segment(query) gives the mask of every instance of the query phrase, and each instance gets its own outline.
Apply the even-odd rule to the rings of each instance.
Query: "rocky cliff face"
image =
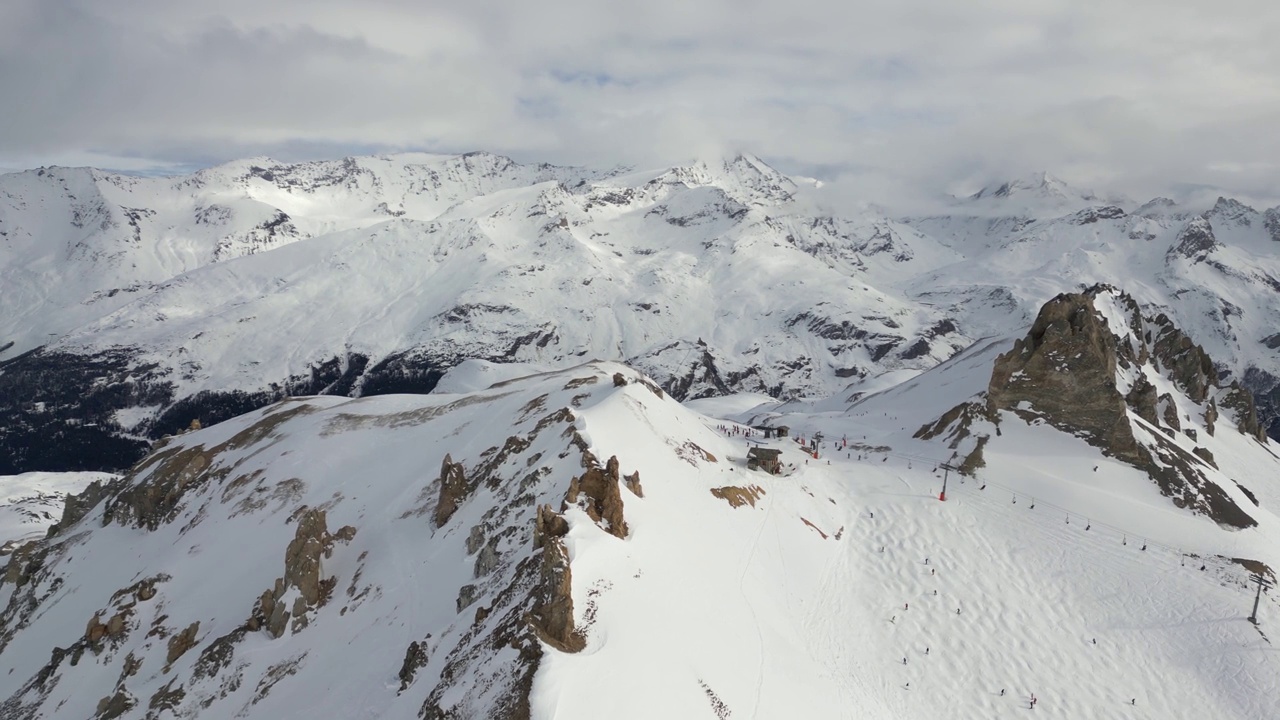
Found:
[[[980,404],[966,403],[916,434],[927,439],[948,433],[956,448],[979,418],[998,424],[1004,411],[1030,422],[1042,421],[1078,436],[1110,456],[1145,471],[1176,505],[1204,513],[1223,525],[1241,528],[1257,524],[1247,511],[1206,476],[1206,468],[1216,468],[1211,456],[1195,445],[1196,430],[1190,427],[1191,416],[1212,435],[1221,408],[1228,408],[1234,431],[1264,443],[1266,439],[1250,395],[1235,382],[1221,384],[1210,357],[1165,316],[1145,317],[1133,298],[1108,286],[1095,286],[1081,293],[1061,294],[1044,305],[1027,335],[995,361],[987,391]],[[981,437],[969,456],[981,457]]]
[[[463,398],[407,398],[384,405],[320,398],[285,402],[228,423],[168,439],[122,478],[72,497],[48,537],[16,548],[0,580],[7,602],[0,614],[0,652],[13,670],[0,695],[0,718],[44,718],[57,706],[64,717],[131,718],[217,714],[256,717],[288,717],[308,693],[295,677],[325,677],[339,687],[350,663],[399,680],[399,691],[379,695],[380,712],[424,718],[528,718],[531,682],[545,651],[577,653],[587,637],[576,622],[567,535],[572,527],[625,539],[624,498],[639,498],[639,473],[622,479],[616,456],[601,466],[584,438],[575,408],[603,401],[613,393],[641,393],[648,402],[674,403],[633,370],[607,364],[534,378]],[[363,702],[371,685],[363,684],[350,709]]]

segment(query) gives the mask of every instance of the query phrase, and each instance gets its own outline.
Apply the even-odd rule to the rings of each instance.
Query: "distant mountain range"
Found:
[[[890,217],[874,210],[847,217],[824,211],[803,191],[812,181],[789,178],[753,156],[737,156],[670,168],[597,170],[521,164],[486,152],[455,156],[407,154],[288,165],[257,157],[179,177],[139,178],[85,169],[45,168],[0,177],[0,474],[34,470],[121,470],[139,458],[153,440],[199,421],[208,425],[292,395],[356,396],[432,391],[449,370],[470,359],[552,370],[594,359],[622,361],[647,373],[678,400],[751,391],[789,400],[855,393],[935,367],[979,339],[1025,328],[1049,297],[1102,283],[1124,289],[1149,315],[1165,314],[1216,360],[1218,375],[1239,381],[1255,398],[1263,427],[1280,438],[1280,208],[1257,210],[1225,197],[1206,209],[1157,198],[1142,205],[1081,191],[1045,174],[990,186],[931,217]]]

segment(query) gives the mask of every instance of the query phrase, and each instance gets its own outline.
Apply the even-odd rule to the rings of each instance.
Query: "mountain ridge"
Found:
[[[429,392],[448,369],[469,358],[560,367],[594,357],[621,360],[641,368],[681,398],[747,391],[789,398],[831,395],[886,372],[924,371],[980,338],[1026,322],[1045,299],[1101,281],[1132,289],[1143,308],[1170,313],[1256,396],[1264,421],[1280,434],[1280,359],[1265,343],[1279,271],[1265,211],[1129,213],[1106,205],[1035,217],[895,219],[873,212],[846,217],[824,211],[795,192],[810,182],[788,178],[750,155],[656,170],[556,168],[475,152],[457,157],[415,154],[288,164],[250,158],[177,178],[129,178],[93,172],[40,169],[0,179],[1,383],[6,429],[0,438],[5,469],[122,469],[152,440],[198,419],[211,423],[291,394]],[[49,458],[32,456],[33,439],[42,436],[63,443]],[[67,390],[65,398],[37,396],[51,380]],[[1175,252],[1194,232],[1213,241]]]

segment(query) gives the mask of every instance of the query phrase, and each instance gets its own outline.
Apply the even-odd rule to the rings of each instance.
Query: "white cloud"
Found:
[[[794,169],[847,170],[845,186],[873,201],[890,202],[907,189],[934,190],[1045,168],[1073,181],[1145,195],[1166,191],[1176,182],[1219,185],[1256,196],[1280,196],[1280,182],[1268,160],[1280,156],[1280,142],[1273,130],[1280,114],[1280,9],[1261,0],[1103,2],[1058,0],[793,2],[652,0],[641,5],[562,0],[541,3],[445,0],[433,2],[230,1],[212,2],[10,0],[0,7],[1,166],[88,155],[128,158],[141,165],[202,163],[255,153],[290,156],[414,148],[446,150],[489,149],[525,159],[564,162],[657,164],[742,148]]]

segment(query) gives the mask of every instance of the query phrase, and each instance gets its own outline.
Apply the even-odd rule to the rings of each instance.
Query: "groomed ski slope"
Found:
[[[1280,657],[1246,619],[1253,596],[1241,568],[1183,556],[1169,547],[1122,534],[1111,527],[1038,504],[952,476],[946,503],[936,499],[942,481],[928,467],[895,459],[805,461],[793,442],[775,442],[799,468],[788,478],[747,472],[741,461],[746,445],[725,440],[711,451],[726,454],[735,470],[721,470],[725,484],[748,479],[766,491],[756,506],[708,515],[701,483],[646,482],[646,499],[626,507],[633,536],[625,542],[574,543],[575,604],[597,607],[587,649],[580,655],[553,654],[539,675],[535,717],[701,717],[717,697],[736,718],[984,718],[1025,717],[1031,692],[1038,696],[1037,718],[1266,718],[1280,713]],[[1020,440],[1041,445],[1040,462],[1057,462],[1053,448],[1067,438],[1048,428],[1026,428]],[[1165,516],[1158,493],[1136,486],[1123,493],[1127,508]],[[1280,607],[1269,601],[1261,610],[1264,626],[1280,622]],[[1092,496],[1100,516],[1114,495],[1100,490]],[[1141,483],[1122,470],[1106,477],[1118,483]],[[659,468],[640,463],[642,477],[661,476]],[[592,416],[587,427],[596,431],[610,420]],[[1208,527],[1200,544],[1221,531]],[[1081,493],[1077,509],[1090,508]]]
[[[1275,567],[1280,547],[1274,508],[1275,458],[1256,443],[1221,428],[1218,439],[1241,461],[1258,463],[1249,483],[1262,502],[1257,529],[1234,533],[1176,508],[1144,474],[1108,459],[1077,438],[1006,415],[977,481],[950,476],[947,502],[937,500],[943,474],[922,458],[944,453],[942,444],[913,442],[873,405],[846,416],[794,418],[838,441],[843,433],[891,443],[889,452],[834,452],[809,461],[794,440],[763,441],[796,468],[783,478],[745,470],[748,441],[733,435],[702,446],[723,460],[697,473],[650,442],[649,421],[668,430],[679,418],[638,417],[618,401],[589,410],[584,424],[591,437],[627,438],[621,465],[641,469],[646,499],[627,501],[631,537],[622,543],[576,523],[570,535],[576,611],[591,617],[588,646],[580,655],[551,654],[536,678],[535,718],[1026,718],[1031,694],[1036,696],[1035,718],[1263,718],[1280,716],[1280,655],[1247,620],[1254,595],[1245,570],[1214,555],[1258,558]],[[757,485],[765,492],[752,507],[708,509],[708,485]],[[1280,606],[1267,597],[1260,611],[1263,632],[1280,628]],[[927,386],[913,395],[936,400],[946,392]],[[920,406],[903,408],[903,416],[922,414]]]

